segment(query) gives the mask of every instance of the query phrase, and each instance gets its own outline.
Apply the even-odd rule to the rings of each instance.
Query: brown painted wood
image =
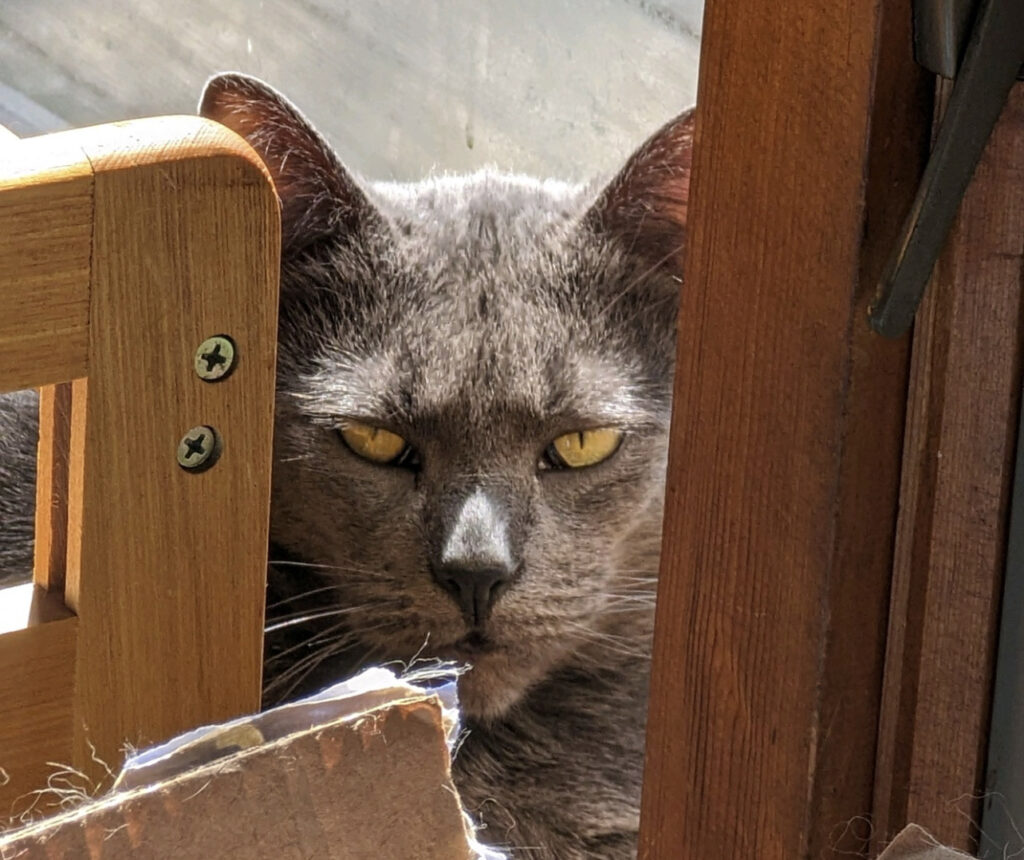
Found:
[[[869,332],[865,312],[877,275],[922,167],[930,115],[928,93],[910,57],[906,3],[839,5],[822,0],[765,4],[757,0],[707,0],[685,282],[680,318],[676,392],[656,630],[640,855],[645,858],[796,860],[860,854],[869,834],[853,820],[869,814],[906,390],[906,342],[887,342]]]
[[[962,205],[959,218],[930,285],[915,326],[901,504],[895,564],[885,690],[879,741],[875,818],[879,844],[909,820],[925,826],[943,842],[965,849],[973,848],[984,774],[985,740],[989,725],[991,688],[1021,390],[1021,359],[1024,347],[1024,86],[1018,83],[990,141]]]
[[[837,491],[838,507],[830,601],[831,627],[826,640],[819,706],[819,730],[808,818],[808,856],[814,860],[838,860],[867,853],[872,830],[868,820],[874,781],[874,756],[883,680],[896,490],[901,465],[909,339],[883,344],[862,322],[868,299],[875,291],[891,247],[916,192],[927,156],[933,84],[913,58],[912,18],[895,2],[882,10],[868,154],[863,243],[860,249],[860,279],[850,343],[850,384],[846,395],[845,434]]]

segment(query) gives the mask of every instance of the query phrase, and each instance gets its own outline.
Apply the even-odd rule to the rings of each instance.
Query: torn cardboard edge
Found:
[[[112,792],[67,812],[0,836],[0,860],[87,857],[98,860],[200,856],[261,860],[318,857],[346,860],[381,857],[450,860],[502,860],[503,855],[476,842],[473,824],[463,810],[451,777],[451,750],[459,734],[456,685],[458,669],[449,664],[397,677],[386,669],[372,669],[309,698],[253,716],[195,730],[129,759]]]
[[[419,699],[429,692],[436,696],[440,703],[447,746],[452,751],[460,729],[456,680],[462,670],[452,663],[435,663],[417,673],[411,673],[400,678],[386,668],[378,667],[368,669],[348,680],[334,684],[311,696],[259,713],[219,724],[201,727],[183,734],[165,743],[130,756],[113,786],[114,791],[135,787],[170,778],[190,768],[197,767],[259,744],[272,741],[388,704],[398,704],[408,699]]]
[[[155,860],[199,856],[244,860],[286,860],[315,857],[331,860],[404,860],[505,860],[504,855],[476,842],[474,825],[462,807],[451,777],[451,755],[460,735],[456,680],[461,670],[453,664],[434,664],[399,677],[385,668],[371,669],[311,697],[258,714],[195,730],[129,758],[110,793],[55,816],[0,836],[0,860],[87,857],[91,860]],[[877,860],[969,860],[968,855],[940,845],[925,829],[912,825],[901,832]]]

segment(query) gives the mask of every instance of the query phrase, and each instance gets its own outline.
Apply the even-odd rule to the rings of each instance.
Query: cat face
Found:
[[[499,716],[554,667],[581,654],[600,661],[599,649],[649,634],[652,578],[656,572],[683,226],[688,182],[691,117],[684,116],[658,133],[599,196],[586,188],[489,172],[406,185],[357,185],[297,111],[263,84],[240,76],[221,76],[207,88],[201,111],[245,135],[266,160],[282,200],[284,254],[279,345],[272,540],[305,564],[282,568],[296,593],[318,591],[319,603],[340,610],[332,619],[346,643],[357,641],[366,660],[408,659],[419,653],[470,662],[474,668],[459,681],[463,707],[478,718]]]

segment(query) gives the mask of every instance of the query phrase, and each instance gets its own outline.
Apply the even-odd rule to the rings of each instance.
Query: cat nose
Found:
[[[439,585],[451,594],[459,607],[468,626],[475,628],[479,627],[487,620],[496,601],[505,592],[513,577],[513,572],[505,568],[488,568],[444,566],[434,570],[434,576]]]
[[[507,588],[518,567],[512,549],[507,515],[503,505],[483,488],[476,488],[451,511],[442,525],[445,541],[432,565],[432,572],[436,582],[453,596],[469,626],[478,627],[486,621],[496,601]]]
[[[434,578],[439,586],[453,596],[470,628],[479,627],[486,620],[498,599],[505,593],[518,568],[509,531],[509,519],[504,505],[484,488],[476,487],[449,512],[442,523],[444,542],[432,565]]]

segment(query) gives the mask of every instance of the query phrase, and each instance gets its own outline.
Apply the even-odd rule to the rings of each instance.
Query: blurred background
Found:
[[[218,71],[238,70],[259,76],[289,96],[332,142],[350,169],[370,179],[415,179],[431,171],[460,172],[488,164],[519,172],[578,181],[612,173],[633,148],[668,119],[695,101],[702,0],[217,0],[1,0],[0,5],[0,123],[23,135],[157,114],[193,113],[205,78]]]

